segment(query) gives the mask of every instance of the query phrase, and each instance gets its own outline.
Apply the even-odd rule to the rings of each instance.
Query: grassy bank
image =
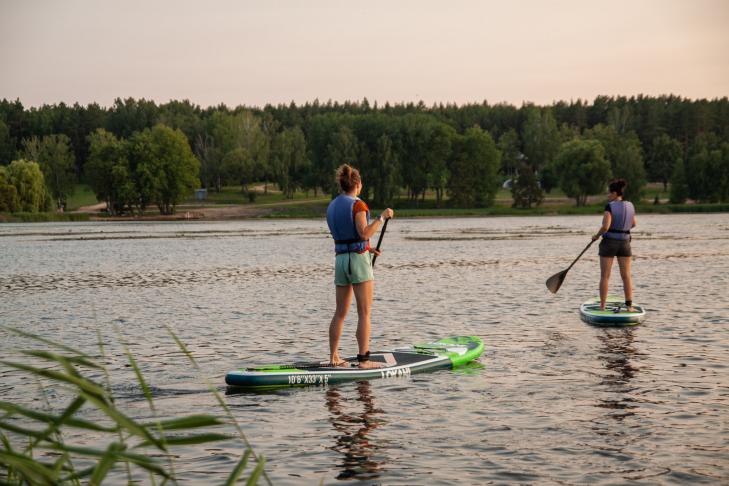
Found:
[[[12,223],[31,222],[35,223],[40,222],[68,222],[89,221],[92,215],[85,213],[64,213],[48,212],[34,213],[21,212],[17,213],[0,213],[0,222]]]
[[[324,217],[329,198],[320,192],[316,195],[312,192],[295,192],[293,199],[287,199],[272,183],[266,188],[261,184],[256,186],[255,202],[250,202],[247,194],[242,192],[240,186],[226,186],[219,192],[210,191],[206,200],[201,202],[189,197],[178,207],[176,216],[162,217],[154,207],[148,209],[144,216],[145,220],[184,220],[183,215],[189,214],[191,219],[217,220],[222,219],[248,219],[252,218],[285,219],[299,218],[316,219]],[[542,206],[526,209],[512,208],[511,191],[501,188],[497,193],[493,206],[485,208],[450,208],[447,200],[442,201],[441,207],[437,207],[434,193],[426,192],[425,197],[411,201],[402,195],[396,198],[392,205],[399,217],[461,217],[567,215],[601,215],[606,199],[605,195],[590,196],[587,206],[576,207],[574,200],[568,198],[558,189],[546,194]],[[88,212],[72,212],[83,206],[91,206],[97,202],[89,186],[79,184],[68,201],[69,212],[63,213],[48,212],[44,213],[0,213],[0,222],[51,222],[84,221],[96,219],[100,213]],[[729,212],[729,203],[676,204],[667,204],[667,194],[660,183],[647,185],[642,202],[636,204],[639,214],[651,214]],[[105,217],[105,220],[126,220],[135,218],[123,218]],[[373,207],[373,213],[377,215],[382,208]],[[653,204],[656,198],[661,204]],[[222,208],[225,214],[219,213]]]

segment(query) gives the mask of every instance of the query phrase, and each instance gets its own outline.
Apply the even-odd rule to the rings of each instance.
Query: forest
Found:
[[[514,207],[525,208],[541,205],[545,194],[558,187],[579,206],[585,204],[587,196],[603,193],[609,179],[621,177],[629,182],[626,199],[639,200],[647,183],[656,181],[669,190],[671,202],[729,202],[729,99],[696,100],[670,96],[597,97],[593,100],[558,101],[546,106],[478,103],[460,105],[411,103],[377,105],[366,100],[340,103],[331,101],[258,107],[201,107],[186,100],[160,104],[144,99],[116,99],[111,107],[62,103],[25,108],[19,100],[0,100],[0,212],[62,210],[75,183],[88,183],[110,214],[138,214],[155,205],[162,214],[168,214],[197,187],[219,192],[223,186],[237,185],[253,201],[256,195],[253,184],[274,184],[290,199],[296,191],[336,195],[335,168],[346,161],[361,170],[364,184],[362,197],[378,206],[399,201],[418,206],[428,193],[434,195],[436,207],[487,207],[493,203],[497,189],[510,186]]]

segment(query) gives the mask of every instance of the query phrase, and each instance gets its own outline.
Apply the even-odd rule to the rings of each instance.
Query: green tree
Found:
[[[597,140],[602,144],[605,150],[605,155],[611,166],[612,176],[616,178],[624,178],[628,184],[623,195],[626,200],[639,201],[646,183],[646,174],[640,141],[634,131],[621,134],[612,126],[598,125],[585,131],[584,137]],[[626,125],[627,121],[621,123]]]
[[[538,206],[542,203],[544,196],[537,177],[532,166],[527,163],[521,163],[518,167],[517,175],[512,181],[512,185],[511,189],[513,201],[513,207],[522,208],[530,208],[534,204]]]
[[[718,148],[719,144],[715,137],[704,135],[697,138],[690,148],[688,157],[685,163],[685,169],[688,197],[696,201],[707,202],[717,201],[721,177],[719,169],[721,165],[721,152]]]
[[[306,141],[302,130],[297,126],[292,128],[287,128],[275,136],[272,148],[272,164],[276,181],[286,198],[292,199],[297,188],[303,187],[305,180],[305,175],[309,172],[311,165],[307,155]]]
[[[7,179],[10,184],[15,187],[17,194],[17,201],[16,210],[27,212],[35,212],[44,211],[49,209],[50,201],[46,188],[43,174],[38,163],[21,159],[12,162],[6,169]]]
[[[126,208],[132,206],[136,198],[133,181],[129,169],[126,155],[127,147],[125,142],[118,139],[111,133],[103,129],[98,129],[88,136],[89,152],[85,169],[87,179],[98,200],[106,201],[108,212],[112,215],[122,214]]]
[[[4,120],[0,119],[0,165],[7,165],[15,156],[15,140],[11,137],[9,128]]]
[[[193,154],[183,132],[158,124],[153,127],[133,136],[130,140],[132,147],[129,157],[133,160],[134,176],[140,198],[144,200],[144,207],[151,202],[156,203],[161,213],[165,215],[173,214],[179,201],[190,194],[199,183],[199,162]]]
[[[261,177],[267,172],[270,147],[270,141],[262,129],[260,120],[246,109],[238,113],[232,114],[220,112],[215,113],[211,118],[208,124],[207,136],[201,138],[196,146],[196,151],[205,165],[204,175],[212,180],[214,186],[219,190],[223,179],[227,175],[230,180],[240,184],[241,177],[250,175],[252,166]]]
[[[262,171],[248,150],[243,147],[238,147],[227,152],[223,158],[222,164],[223,172],[230,181],[234,181],[241,186],[241,192],[248,195],[250,202],[254,201],[256,193],[247,186],[257,180],[262,176]]]
[[[610,163],[605,159],[605,150],[602,144],[596,140],[573,140],[562,145],[554,164],[555,170],[559,174],[560,186],[566,195],[575,199],[577,207],[585,205],[588,196],[602,192],[611,175]]]
[[[683,150],[680,143],[666,134],[663,134],[653,139],[651,154],[649,164],[649,171],[651,180],[663,182],[664,190],[667,190],[667,184],[672,175],[676,163],[682,158]]]
[[[538,176],[539,184],[542,190],[547,193],[551,193],[552,189],[559,186],[559,177],[554,168],[554,164],[552,163],[544,167],[540,172]]]
[[[555,158],[560,148],[560,133],[551,110],[547,108],[541,109],[532,106],[528,108],[526,119],[522,132],[523,151],[529,164],[537,171],[546,166]]]
[[[327,153],[326,158],[331,168],[329,172],[329,181],[328,185],[323,186],[323,190],[327,191],[333,196],[339,193],[339,188],[335,181],[334,170],[340,165],[346,163],[357,166],[359,142],[352,130],[346,126],[342,126],[333,136],[330,143],[327,147]]]
[[[519,149],[519,137],[515,129],[511,128],[499,137],[498,147],[502,154],[502,159],[501,172],[509,178],[513,178],[516,176],[517,170],[522,160],[523,156]]]
[[[681,204],[685,202],[688,196],[688,189],[686,177],[683,160],[679,158],[675,163],[670,181],[670,202],[676,204]]]
[[[448,126],[443,124],[434,122],[430,132],[426,151],[429,186],[435,191],[436,197],[436,207],[440,207],[442,203],[449,177],[448,160],[451,156],[452,146],[452,142],[456,135],[455,130]]]
[[[16,188],[11,182],[9,177],[8,170],[5,166],[0,166],[0,212],[15,212],[20,205],[20,200]]]
[[[424,199],[428,185],[429,166],[430,158],[427,152],[433,126],[433,120],[426,115],[419,114],[403,116],[401,126],[400,141],[402,148],[399,160],[401,165],[400,172],[404,184],[408,191],[409,199],[416,202],[420,196]]]
[[[140,132],[155,125],[158,121],[159,113],[159,109],[154,101],[142,99],[136,100],[132,98],[123,99],[118,98],[114,100],[114,104],[108,111],[108,115],[106,119],[106,128],[120,138],[128,138],[135,133]]]
[[[75,171],[75,162],[69,139],[66,135],[49,135],[41,138],[35,137],[24,140],[22,154],[23,158],[39,162],[49,193],[53,198],[58,209],[65,208],[67,198],[73,191],[76,178]]]
[[[500,166],[501,155],[489,133],[477,127],[473,127],[466,130],[463,136],[459,136],[455,140],[453,151],[453,157],[450,168],[450,178],[448,184],[448,192],[451,204],[457,207],[486,207],[492,205],[498,188],[498,182],[497,173]]]
[[[374,203],[381,206],[387,206],[393,199],[397,191],[397,162],[392,141],[387,134],[383,134],[378,139],[372,172],[369,176],[372,180],[372,185],[374,189]]]

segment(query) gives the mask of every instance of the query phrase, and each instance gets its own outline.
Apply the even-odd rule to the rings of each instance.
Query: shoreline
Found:
[[[163,215],[152,213],[139,216],[110,216],[98,211],[80,210],[63,213],[56,212],[36,213],[0,213],[0,223],[80,222],[100,222],[145,221],[158,222],[173,221],[177,222],[192,221],[227,221],[261,219],[315,219],[324,218],[326,205],[320,203],[297,204],[233,205],[180,206],[173,215]],[[503,206],[493,206],[485,208],[395,208],[399,218],[499,217],[520,216],[600,215],[603,207],[600,203],[581,207],[571,206],[545,206],[526,209],[520,209]],[[729,203],[659,204],[642,203],[636,205],[639,214],[665,214],[729,212]]]

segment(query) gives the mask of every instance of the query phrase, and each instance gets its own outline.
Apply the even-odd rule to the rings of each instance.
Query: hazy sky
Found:
[[[67,102],[111,104],[116,97],[142,97],[160,102],[185,98],[202,105],[260,105],[292,101],[368,99],[372,101],[479,102],[542,103],[579,98],[592,100],[596,95],[675,94],[693,98],[729,96],[729,0],[625,0],[401,1],[397,0],[319,1],[57,0],[0,0],[0,98],[19,99],[26,105]]]

